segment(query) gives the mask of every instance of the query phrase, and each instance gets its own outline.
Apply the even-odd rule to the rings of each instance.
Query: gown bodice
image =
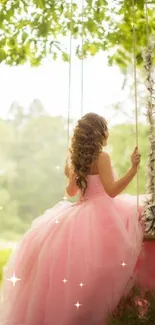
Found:
[[[81,191],[80,194],[80,198],[87,199],[96,196],[108,196],[108,195],[105,190],[100,178],[99,174],[95,174],[97,175],[88,175],[87,178],[87,187],[86,192],[84,198],[83,197]],[[117,174],[115,170],[113,170],[113,174],[115,179],[117,179]]]
[[[95,174],[97,175],[88,175],[87,178],[87,185],[86,196],[92,196],[96,195],[95,196],[99,194],[105,195],[106,193],[101,181],[99,174]]]

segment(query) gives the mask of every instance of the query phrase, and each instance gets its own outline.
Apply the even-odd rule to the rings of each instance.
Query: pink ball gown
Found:
[[[34,220],[30,229],[23,237],[5,270],[0,315],[0,325],[107,325],[107,317],[117,306],[122,296],[127,293],[134,280],[134,271],[142,248],[143,234],[141,225],[137,213],[136,198],[129,195],[122,195],[112,199],[107,195],[101,183],[99,175],[89,175],[88,180],[88,186],[85,198],[80,198],[76,203],[72,203],[63,201],[47,211],[40,217]],[[9,279],[14,276],[19,279],[14,286]]]

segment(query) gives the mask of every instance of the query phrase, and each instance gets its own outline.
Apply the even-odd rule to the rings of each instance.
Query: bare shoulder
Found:
[[[102,165],[110,162],[110,157],[108,153],[103,151],[103,152],[100,153],[97,160],[97,164],[99,167],[102,163]]]
[[[103,152],[99,155],[97,163],[98,171],[102,184],[107,194],[112,197],[112,190],[114,183],[114,177],[111,164],[111,160],[109,154],[107,152]]]

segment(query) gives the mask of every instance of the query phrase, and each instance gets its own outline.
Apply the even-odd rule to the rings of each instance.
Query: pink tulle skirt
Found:
[[[7,266],[4,275],[4,283],[2,292],[3,298],[0,309],[0,325],[102,325],[107,325],[108,316],[115,308],[123,295],[127,294],[134,282],[139,259],[143,251],[143,233],[136,207],[136,200],[133,196],[123,195],[114,199],[105,196],[99,195],[93,198],[73,204],[66,202],[61,202],[35,220],[30,229],[23,237]],[[19,279],[14,286],[8,279],[14,275]],[[150,266],[152,257],[155,251],[154,247],[150,248],[145,246],[151,253],[149,260]],[[146,283],[146,277],[142,276]]]

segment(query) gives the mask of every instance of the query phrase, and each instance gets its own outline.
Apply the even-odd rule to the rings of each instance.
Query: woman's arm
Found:
[[[66,191],[68,195],[72,197],[76,195],[77,193],[78,188],[77,187],[75,177],[72,173],[72,175],[70,175],[69,180],[69,182],[66,188]]]
[[[109,156],[106,152],[102,152],[99,156],[97,163],[98,171],[104,188],[106,192],[109,196],[113,198],[120,194],[129,184],[137,173],[137,168],[133,166],[132,166],[126,174],[118,180],[115,180],[114,177],[112,168],[111,163],[110,157]]]
[[[78,188],[77,187],[76,183],[75,176],[72,171],[70,166],[69,165],[69,159],[66,160],[65,171],[65,175],[67,176],[68,180],[68,184],[66,188],[66,191],[68,195],[72,197],[76,195],[77,193]]]

